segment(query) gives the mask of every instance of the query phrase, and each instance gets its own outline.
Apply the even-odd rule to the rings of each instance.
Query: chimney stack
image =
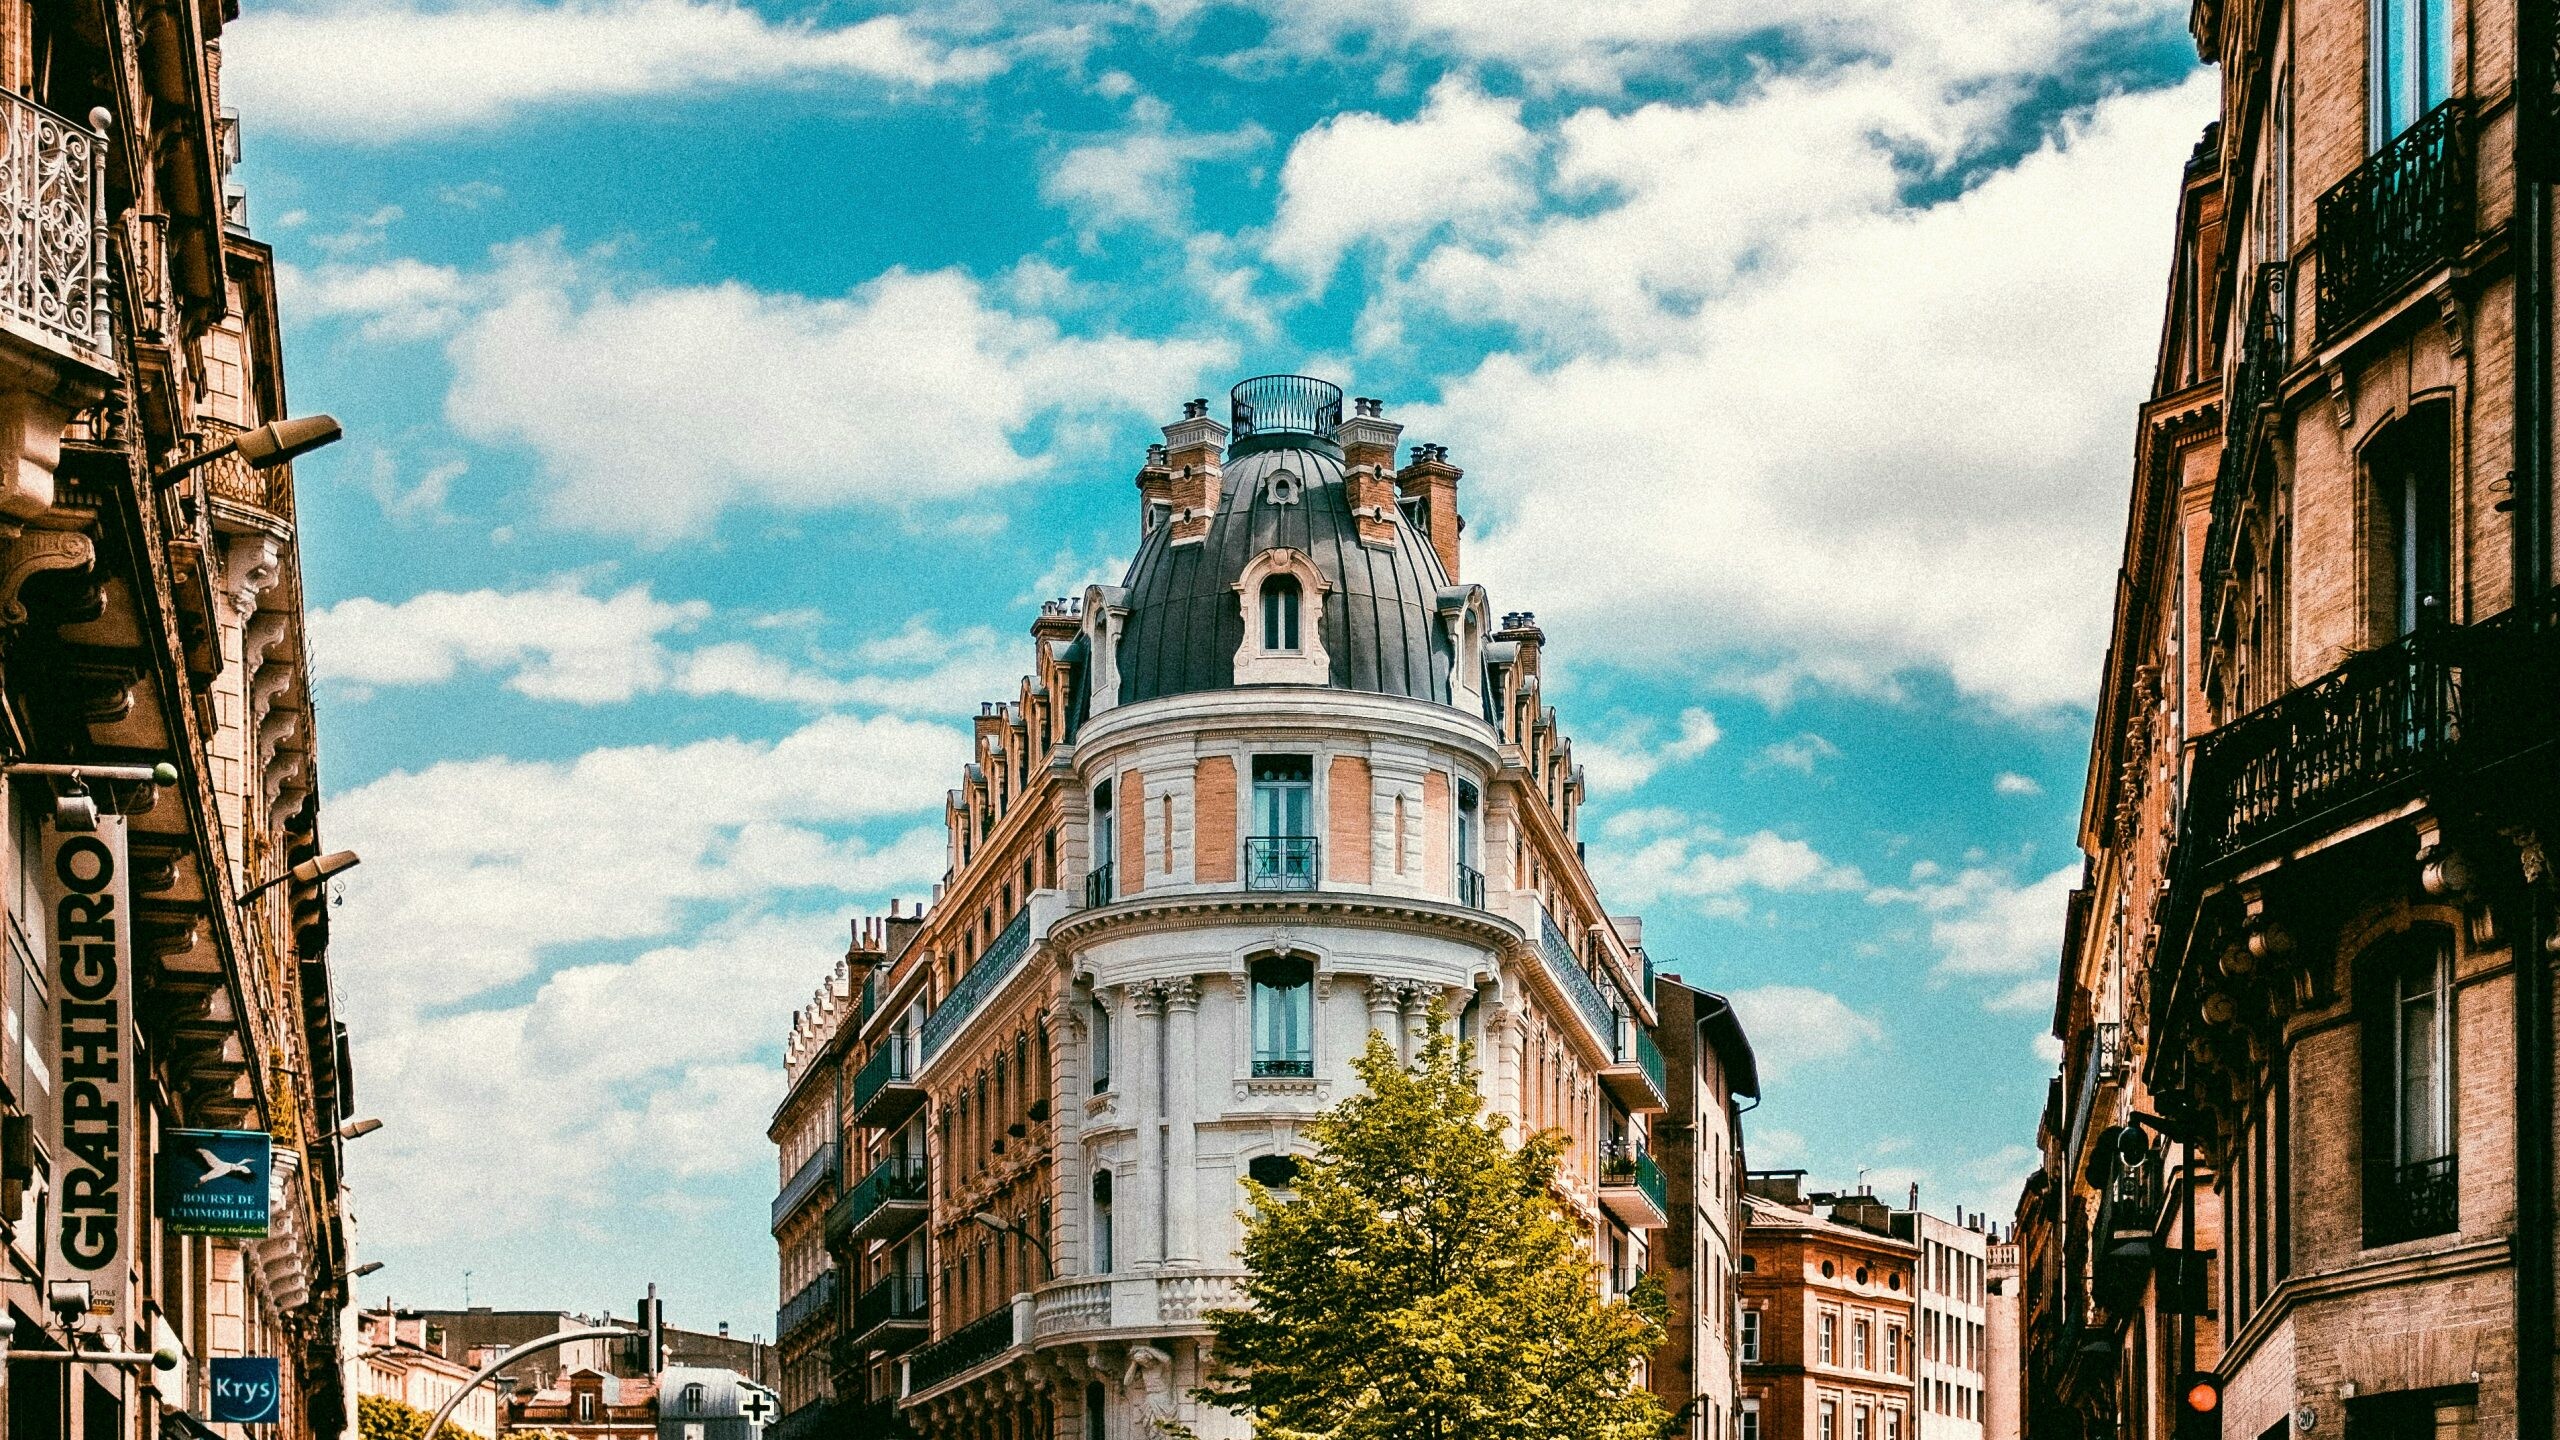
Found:
[[[1344,451],[1347,500],[1362,544],[1388,548],[1395,543],[1397,497],[1394,474],[1395,447],[1403,426],[1383,419],[1381,402],[1373,398],[1356,397],[1353,417],[1339,425],[1336,436]]]
[[[1223,448],[1229,434],[1228,427],[1210,416],[1206,398],[1186,401],[1182,420],[1163,428],[1168,480],[1170,543],[1176,547],[1204,542],[1211,522],[1223,492],[1222,473]]]
[[[1460,581],[1460,540],[1463,524],[1458,507],[1458,484],[1463,472],[1448,462],[1446,446],[1419,443],[1412,448],[1410,463],[1395,477],[1400,500],[1419,500],[1419,525],[1440,560],[1447,580],[1453,585]]]

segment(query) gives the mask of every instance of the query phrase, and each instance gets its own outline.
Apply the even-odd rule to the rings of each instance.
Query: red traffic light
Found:
[[[2222,1405],[2223,1389],[2220,1377],[2209,1372],[2196,1371],[2186,1374],[2181,1388],[2182,1402],[2187,1411],[2200,1417],[2218,1414]]]

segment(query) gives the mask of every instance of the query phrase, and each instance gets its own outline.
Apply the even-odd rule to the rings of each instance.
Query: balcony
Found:
[[[0,329],[109,375],[116,371],[106,279],[105,141],[87,125],[60,116],[9,92],[0,103],[7,127],[7,167],[0,189],[5,189],[5,258],[0,265]]]
[[[1665,1110],[1668,1091],[1665,1061],[1649,1032],[1630,1017],[1622,1019],[1618,1027],[1619,1041],[1613,1061],[1600,1071],[1600,1080],[1621,1105],[1633,1113]]]
[[[2184,840],[2195,843],[2197,863],[2217,861],[2343,809],[2371,802],[2378,793],[2451,756],[2462,731],[2461,691],[2455,669],[2440,654],[2443,636],[2425,632],[2352,658],[2330,674],[2208,734],[2198,748],[2191,787],[2193,799]]]
[[[906,1359],[906,1393],[911,1396],[926,1392],[977,1369],[1000,1356],[1020,1342],[1017,1332],[1015,1307],[1007,1303],[942,1338],[920,1348]]]
[[[2472,238],[2474,189],[2470,126],[2465,101],[2449,100],[2405,131],[2319,199],[2317,207],[2317,323],[2322,344],[2328,344],[2426,274],[2456,258]]]
[[[2155,1150],[2130,1163],[2112,1151],[2102,1159],[2107,1181],[2101,1194],[2093,1247],[2092,1291],[2101,1304],[2119,1312],[2138,1302],[2147,1281],[2162,1258],[2157,1231],[2164,1199],[2162,1158]]]
[[[882,1037],[874,1054],[857,1074],[852,1094],[852,1121],[858,1124],[892,1131],[924,1104],[925,1092],[915,1079],[908,1059],[909,1045],[904,1033],[893,1032]]]
[[[1027,903],[925,1020],[921,1040],[921,1059],[927,1061],[965,1025],[1027,956],[1030,946],[1030,907]]]
[[[2408,1163],[2378,1162],[2367,1165],[2364,1204],[2365,1241],[2370,1246],[2386,1245],[2429,1236],[2455,1233],[2459,1229],[2457,1157],[2450,1154],[2430,1160]]]
[[[1317,885],[1318,848],[1316,838],[1295,836],[1271,837],[1257,836],[1245,840],[1246,883],[1247,889],[1262,891],[1313,891]]]
[[[261,470],[253,468],[235,452],[210,460],[202,467],[217,526],[228,534],[254,528],[280,534],[289,529],[294,513],[294,490],[290,463]],[[242,429],[217,419],[199,419],[207,448],[237,439]]]
[[[1663,1229],[1668,1219],[1667,1187],[1655,1160],[1642,1148],[1621,1142],[1610,1145],[1603,1155],[1600,1170],[1600,1197],[1603,1207],[1629,1229]]]
[[[2259,439],[2263,408],[2278,398],[2279,384],[2290,363],[2289,325],[2291,305],[2288,268],[2282,263],[2257,266],[2226,397],[2225,438],[2212,497],[2202,573],[2212,585],[2226,578],[2242,512],[2255,489],[2255,468],[2262,451]]]
[[[2100,1084],[2116,1082],[2124,1078],[2128,1067],[2126,1026],[2120,1021],[2097,1021],[2092,1028],[2092,1075],[2095,1082]]]
[[[1150,1273],[1069,1278],[1043,1286],[1035,1297],[1033,1331],[1036,1342],[1044,1346],[1114,1332],[1159,1333],[1206,1330],[1206,1316],[1211,1310],[1240,1308],[1247,1304],[1241,1288],[1245,1274],[1235,1270],[1169,1270]]]
[[[1614,1048],[1619,1016],[1598,984],[1585,970],[1550,915],[1540,910],[1540,953],[1551,979],[1583,1015],[1597,1039]]]
[[[1112,862],[1106,861],[1089,869],[1086,877],[1085,902],[1087,909],[1109,904],[1116,896],[1116,865]]]
[[[929,1328],[929,1279],[924,1273],[892,1273],[866,1288],[855,1300],[851,1327],[847,1335],[849,1346],[866,1354],[898,1352],[922,1338]]]
[[[1461,863],[1456,868],[1456,895],[1460,904],[1472,909],[1484,909],[1486,902],[1486,882],[1483,872],[1473,867]]]
[[[833,1314],[836,1294],[836,1272],[832,1268],[821,1271],[789,1298],[778,1312],[776,1331],[777,1343],[788,1341],[819,1320]]]
[[[1343,394],[1339,387],[1322,380],[1300,375],[1268,375],[1251,378],[1233,387],[1230,398],[1233,442],[1248,442],[1260,437],[1309,437],[1330,442],[1341,424]]]
[[[927,1167],[921,1155],[891,1154],[874,1167],[867,1176],[828,1209],[825,1228],[827,1244],[833,1248],[898,1237],[921,1221],[926,1211]]]
[[[838,1151],[835,1141],[830,1140],[823,1143],[804,1161],[784,1184],[772,1206],[771,1227],[776,1232],[822,1188],[836,1180]]]
[[[1281,1079],[1311,1079],[1315,1075],[1311,1057],[1270,1057],[1257,1055],[1252,1062],[1251,1073],[1254,1078]]]

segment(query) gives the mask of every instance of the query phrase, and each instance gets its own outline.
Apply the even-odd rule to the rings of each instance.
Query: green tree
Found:
[[[1215,1371],[1196,1398],[1253,1417],[1256,1440],[1649,1440],[1663,1427],[1665,1411],[1633,1376],[1663,1337],[1660,1289],[1604,1304],[1595,1290],[1593,1257],[1549,1190],[1567,1138],[1552,1132],[1531,1136],[1516,1150],[1505,1142],[1506,1117],[1484,1115],[1468,1047],[1452,1041],[1436,1013],[1423,1052],[1409,1069],[1377,1033],[1354,1066],[1366,1087],[1308,1125],[1314,1152],[1285,1193],[1248,1181],[1243,1286],[1252,1308],[1212,1313]]]
[[[367,1394],[358,1397],[358,1440],[421,1440],[433,1414],[390,1396]],[[439,1434],[439,1440],[449,1436],[456,1440],[482,1440],[477,1434],[455,1424],[449,1419]]]

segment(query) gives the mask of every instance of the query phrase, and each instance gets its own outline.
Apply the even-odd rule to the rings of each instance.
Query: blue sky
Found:
[[[2009,1208],[2053,1061],[2044,1031],[2138,401],[2155,347],[2177,172],[2214,104],[2167,0],[1662,0],[1566,6],[1436,0],[745,8],[718,0],[253,5],[225,37],[225,102],[243,112],[250,222],[281,256],[294,403],[347,421],[349,441],[299,466],[331,841],[362,849],[335,933],[365,1108],[391,1123],[355,1148],[368,1300],[494,1303],[621,1307],[656,1279],[680,1322],[770,1333],[777,1043],[865,908],[926,892],[941,863],[936,814],[977,700],[1010,694],[1037,601],[1116,574],[1131,549],[1139,450],[1186,398],[1274,369],[1336,377],[1464,466],[1468,575],[1546,626],[1557,699],[1593,784],[1593,869],[1670,969],[1741,998],[1769,1083],[1751,1124],[1753,1162],[1923,1187],[1932,1205]]]

